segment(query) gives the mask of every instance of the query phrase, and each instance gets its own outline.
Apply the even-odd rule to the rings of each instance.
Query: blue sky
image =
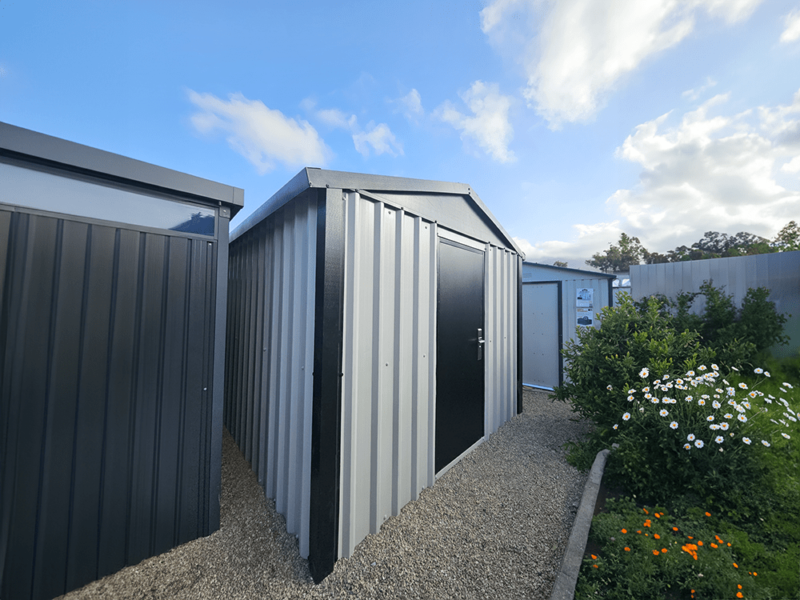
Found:
[[[800,1],[764,0],[435,0],[388,3],[371,1],[217,2],[196,1],[0,0],[0,120],[245,189],[245,208],[233,223],[238,223],[305,166],[469,183],[532,261],[562,260],[577,268],[624,232],[638,236],[648,249],[661,252],[699,240],[705,231],[750,232],[771,238],[791,219],[800,220]]]

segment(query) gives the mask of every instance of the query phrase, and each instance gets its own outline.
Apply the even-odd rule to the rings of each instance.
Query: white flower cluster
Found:
[[[684,376],[672,378],[668,373],[650,384],[638,389],[632,388],[627,391],[627,401],[639,404],[639,412],[644,413],[646,404],[677,404],[677,399],[667,396],[672,391],[687,391],[698,388],[698,392],[708,391],[710,393],[700,393],[697,398],[687,394],[684,398],[686,403],[696,402],[698,406],[705,407],[709,401],[714,412],[705,417],[709,424],[709,430],[714,432],[725,431],[731,438],[735,437],[734,426],[749,428],[747,411],[768,412],[768,405],[780,402],[777,406],[783,411],[781,416],[793,423],[797,423],[800,412],[794,412],[789,402],[784,398],[777,398],[763,393],[756,389],[750,390],[745,382],[738,383],[739,391],[746,391],[746,399],[737,402],[737,389],[721,376],[719,367],[713,363],[710,370],[703,364],[697,368],[698,373],[691,369]],[[698,439],[694,433],[690,433],[683,447],[687,450],[704,448],[705,443],[702,439]],[[737,413],[736,420],[732,421],[734,414],[728,411],[720,417],[726,421],[716,422],[716,413],[722,406],[721,398],[728,397],[726,403]],[[669,424],[670,429],[677,430],[682,416],[688,416],[687,409],[678,407]],[[720,445],[725,442],[725,437],[716,433],[708,440]],[[782,418],[768,420],[787,429],[791,426]],[[781,387],[781,392],[788,395],[793,386],[785,381]],[[640,378],[646,380],[651,372],[645,366],[638,374]],[[764,406],[755,410],[749,400],[764,400]],[[769,372],[757,367],[755,374],[770,377]],[[661,408],[658,414],[663,418],[671,414],[666,408]],[[629,421],[632,417],[631,412],[625,412],[622,417],[623,421]],[[741,436],[743,444],[750,445],[752,440],[746,436]],[[791,435],[784,431],[778,431],[784,439],[791,439]],[[767,447],[771,445],[768,440],[761,440],[762,444]],[[724,390],[717,382],[719,378],[725,386]],[[636,398],[641,393],[642,401]],[[618,429],[618,425],[614,425],[614,430]]]

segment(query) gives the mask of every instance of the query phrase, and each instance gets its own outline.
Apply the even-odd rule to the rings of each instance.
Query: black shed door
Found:
[[[484,433],[484,311],[484,253],[440,238],[439,249],[437,328],[437,360],[435,454],[435,471],[440,471],[481,438]]]

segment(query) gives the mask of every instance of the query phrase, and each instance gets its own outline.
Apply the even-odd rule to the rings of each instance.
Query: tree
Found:
[[[779,232],[771,244],[779,251],[793,251],[800,250],[800,228],[796,222],[792,220]]]
[[[556,267],[560,267],[564,268],[568,267],[568,262],[562,261],[555,261],[552,265]]]
[[[594,254],[591,260],[585,263],[607,273],[610,271],[616,273],[628,271],[631,265],[636,265],[640,264],[643,258],[649,253],[641,244],[637,237],[631,237],[623,232],[620,237],[618,246],[609,243],[609,248],[602,253]]]

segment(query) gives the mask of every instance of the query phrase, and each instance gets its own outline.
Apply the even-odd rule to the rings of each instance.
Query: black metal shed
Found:
[[[244,204],[242,190],[23,129],[0,122],[0,598],[51,598],[219,528],[219,505],[229,218]]]

